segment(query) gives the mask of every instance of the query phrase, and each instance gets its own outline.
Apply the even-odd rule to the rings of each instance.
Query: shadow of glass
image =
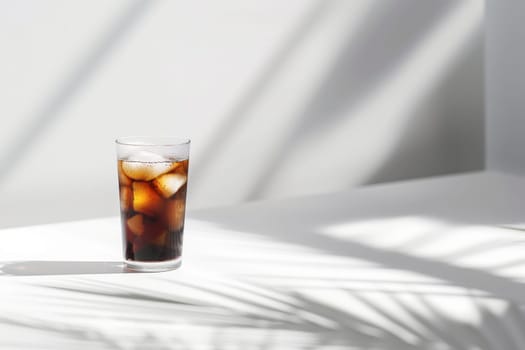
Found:
[[[107,274],[130,273],[135,271],[127,269],[123,263],[118,261],[17,261],[13,262],[5,262],[0,265],[0,276],[27,276],[50,275],[66,275],[89,274]]]

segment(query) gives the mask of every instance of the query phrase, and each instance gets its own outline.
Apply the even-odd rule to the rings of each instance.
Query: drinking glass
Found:
[[[131,270],[155,272],[176,269],[181,265],[187,188],[190,140],[167,137],[121,137],[116,140],[122,233],[125,264]]]

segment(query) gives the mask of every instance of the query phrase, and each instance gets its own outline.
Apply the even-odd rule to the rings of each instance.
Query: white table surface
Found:
[[[496,173],[473,173],[374,186],[340,193],[189,212],[185,234],[183,267],[175,271],[146,274],[125,272],[120,264],[121,244],[118,217],[0,230],[0,349],[385,349],[525,349],[525,233],[519,229],[525,221],[525,179]]]

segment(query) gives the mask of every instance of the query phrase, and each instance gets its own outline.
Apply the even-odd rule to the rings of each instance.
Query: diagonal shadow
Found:
[[[394,324],[401,328],[406,332],[407,332],[421,340],[428,340],[425,334],[416,328],[410,325],[399,317],[390,313],[386,310],[380,307],[374,303],[368,300],[365,296],[351,290],[347,290],[350,295],[364,305]]]
[[[62,111],[67,104],[81,89],[116,47],[126,36],[129,31],[156,1],[152,0],[134,0],[128,2],[128,5],[120,16],[115,21],[111,27],[95,45],[90,54],[85,57],[81,63],[70,72],[67,78],[50,97],[32,119],[29,125],[24,126],[22,131],[5,150],[0,158],[0,183],[11,173],[42,134],[54,123],[58,121]]]
[[[493,313],[489,308],[482,304],[478,304],[479,309],[482,315],[479,328],[485,333],[488,341],[492,345],[491,349],[497,348],[500,349],[521,349],[518,347],[516,347],[515,340],[509,332],[505,325],[501,323],[501,318]]]
[[[324,128],[341,120],[343,111],[349,110],[374,93],[384,80],[401,65],[428,33],[441,24],[441,20],[454,11],[460,2],[441,1],[437,2],[405,1],[390,0],[378,2],[364,21],[357,34],[349,33],[345,45],[341,48],[336,60],[310,100],[302,109],[297,123],[284,142],[274,154],[269,165],[261,172],[253,183],[252,188],[246,199],[251,200],[259,198],[271,183],[279,164],[283,163],[292,149],[297,146],[298,141],[310,137],[320,129]],[[387,45],[370,44],[384,41]],[[409,16],[408,13],[418,13],[418,16]],[[400,19],[406,20],[400,24]],[[348,117],[348,112],[343,115]]]
[[[384,78],[397,69],[434,28],[442,25],[442,20],[455,10],[460,2],[447,0],[434,2],[387,0],[377,2],[359,28],[357,33],[349,33],[348,39],[345,44],[340,50],[334,63],[322,81],[313,97],[302,111],[303,118],[294,135],[315,132],[320,123],[337,123],[340,114],[363,99],[383,83]]]
[[[484,120],[483,114],[484,105],[483,88],[478,87],[483,85],[483,29],[479,28],[465,43],[460,53],[452,59],[445,72],[426,96],[417,101],[412,110],[410,120],[400,134],[397,143],[383,163],[365,180],[365,184],[370,184],[458,172],[482,170],[484,161],[483,149],[484,139]],[[440,115],[432,115],[432,108],[428,105],[439,96],[439,108],[435,111]],[[434,148],[434,156],[429,157],[428,144]],[[412,135],[419,135],[418,139]],[[432,118],[432,124],[428,123]]]
[[[341,335],[342,344],[348,345],[349,341],[354,342],[359,339],[362,346],[369,345],[381,340],[393,347],[400,346],[405,349],[414,348],[408,344],[395,332],[381,325],[372,322],[357,314],[352,314],[340,309],[301,295],[296,295],[295,298],[302,302],[302,309],[320,316],[329,319],[337,324],[336,331],[339,330],[341,332],[333,332],[334,336]],[[372,334],[366,330],[373,330]]]
[[[412,307],[405,302],[397,298],[395,300],[412,319],[416,321],[418,325],[424,329],[429,335],[431,340],[439,340],[447,344],[450,344],[454,342],[443,328],[443,324],[440,322],[433,322],[425,317],[419,312],[415,311]],[[418,300],[420,300],[420,296],[417,294]],[[453,348],[456,349],[456,347]]]
[[[300,22],[269,61],[251,85],[239,99],[237,103],[220,119],[225,121],[219,126],[218,126],[204,148],[202,155],[198,163],[193,164],[193,174],[192,181],[194,186],[198,186],[212,161],[220,151],[228,134],[229,135],[235,134],[237,129],[240,125],[239,121],[244,118],[248,110],[255,104],[262,93],[271,83],[281,69],[286,60],[302,42],[306,39],[316,23],[320,21],[331,4],[330,1],[321,0],[317,2],[309,12]]]
[[[509,324],[516,326],[512,328],[514,332],[510,332],[512,336],[518,339],[519,347],[521,349],[525,347],[524,339],[523,335],[525,334],[525,319],[520,305],[513,303],[509,303],[505,314],[504,315],[503,319],[508,318]]]
[[[391,328],[369,320],[357,311],[340,308],[289,290],[285,295],[293,300],[286,314],[300,316],[296,318],[284,318],[276,316],[265,319],[258,312],[248,313],[224,307],[229,317],[216,326],[217,336],[211,341],[217,349],[226,348],[229,343],[228,331],[234,328],[248,332],[268,330],[268,336],[274,336],[285,330],[304,332],[313,336],[308,348],[316,349],[324,345],[345,348],[352,346],[379,349],[479,349],[516,349],[521,347],[510,346],[517,340],[507,340],[507,336],[514,336],[506,327],[506,321],[516,322],[523,318],[519,307],[514,306],[502,315],[494,315],[487,309],[482,310],[482,318],[481,331],[487,328],[492,330],[492,338],[497,337],[496,347],[487,347],[480,345],[484,343],[483,335],[470,328],[469,324],[456,320],[418,296],[413,295],[429,308],[432,314],[430,318],[423,313],[411,309],[409,303],[398,301],[401,307],[427,331],[419,331],[405,323],[396,315],[380,309],[373,303],[364,298],[359,298],[360,293],[349,295],[356,296],[359,301],[408,331],[412,330],[417,340],[408,342]],[[80,325],[76,323],[68,323],[67,319],[51,322],[39,316],[33,317],[19,317],[15,315],[0,316],[0,324],[27,328],[29,332],[41,332],[54,334],[61,332],[70,339],[75,339],[94,346],[98,343],[120,348],[122,337],[106,328]],[[168,307],[174,304],[174,300],[155,297],[158,290],[150,287],[149,294],[155,298],[145,298],[141,295],[131,295],[131,298]],[[167,337],[162,335],[162,326],[158,333],[153,332],[144,338],[144,347],[146,342],[156,348],[165,343]],[[305,312],[310,313],[332,321],[335,326],[325,326],[311,323],[307,318],[299,317]],[[129,305],[124,308],[114,305],[109,311],[125,320],[129,317],[128,311],[137,310],[137,305]],[[190,323],[205,324],[210,320],[203,317],[202,310],[198,310],[194,316],[189,315],[185,322]],[[175,308],[173,312],[167,312],[164,319],[158,319],[163,325],[168,325],[181,316]],[[245,348],[256,349],[272,349],[271,344],[262,343],[258,347],[248,341]],[[72,293],[82,300],[82,289],[57,288]],[[93,305],[86,301],[76,306],[80,310]],[[213,290],[196,284],[191,286],[196,289],[210,291],[215,294]],[[137,323],[148,322],[149,317],[136,319]],[[248,322],[239,322],[234,319],[243,317]],[[99,296],[115,296],[101,292]],[[249,298],[241,302],[253,304]],[[191,348],[192,343],[188,343],[184,348]],[[140,332],[140,326],[131,329]],[[230,298],[235,297],[227,293],[225,297]],[[195,299],[197,304],[202,304],[201,300]],[[105,280],[97,283],[103,285]],[[437,347],[441,344],[448,347]],[[510,311],[519,315],[513,315]]]
[[[457,335],[458,332],[461,333],[462,329],[457,330],[459,327],[450,321],[449,317],[444,316],[441,311],[434,306],[427,299],[425,295],[419,295],[418,298],[419,302],[429,311],[431,315],[431,319],[434,320],[434,324],[438,325],[447,340],[447,343],[451,345],[453,349],[458,349],[469,350],[469,347],[462,340],[461,335]]]
[[[348,210],[343,208],[339,211],[336,207],[324,212],[319,203],[313,203],[307,206],[308,210],[301,209],[290,206],[287,211],[277,205],[273,210],[259,211],[254,209],[258,208],[257,204],[244,206],[245,210],[239,210],[233,215],[227,215],[228,210],[204,210],[192,212],[194,218],[198,218],[226,228],[260,234],[270,239],[309,247],[340,256],[350,256],[354,259],[359,259],[375,263],[389,268],[410,271],[437,278],[465,288],[485,291],[494,296],[518,302],[525,302],[525,284],[482,270],[454,265],[446,262],[410,255],[395,251],[378,248],[357,242],[324,235],[312,228],[321,227],[327,219],[334,222],[340,221],[342,217],[348,219]]]
[[[216,336],[211,339],[210,348],[223,349],[231,339],[226,335],[232,327],[248,332],[266,330],[269,338],[284,330],[301,331],[313,336],[312,340],[304,345],[303,349],[316,349],[324,345],[330,345],[339,348],[353,346],[361,348],[388,349],[498,349],[516,349],[521,347],[511,346],[516,340],[509,341],[507,337],[512,336],[505,327],[507,321],[515,322],[523,317],[518,305],[510,304],[502,315],[495,315],[486,308],[480,309],[481,319],[480,327],[473,328],[470,324],[457,320],[415,296],[420,301],[431,308],[432,318],[419,311],[413,310],[411,304],[398,300],[394,300],[424,330],[417,332],[416,340],[408,342],[397,334],[394,330],[363,318],[357,311],[345,310],[294,292],[287,295],[294,300],[295,308],[288,311],[292,315],[306,312],[329,319],[334,322],[334,326],[313,325],[306,320],[300,318],[291,320],[278,318],[268,319],[269,323],[260,323],[257,314],[240,313],[230,309],[232,317],[243,315],[254,322],[242,325],[230,320],[221,326],[216,327]],[[85,328],[74,324],[70,324],[65,320],[61,322],[46,322],[38,317],[27,318],[4,315],[0,320],[0,324],[22,327],[35,331],[50,333],[62,332],[68,337],[92,345],[99,343],[117,347],[122,338],[113,332],[97,329],[94,333],[90,331],[93,327]],[[156,348],[161,344],[165,344],[167,338],[160,333],[145,333],[144,344],[148,343]],[[254,349],[273,349],[272,343],[259,343],[259,347],[253,343],[246,342],[247,348]],[[403,322],[393,314],[383,313],[395,323],[401,326]],[[201,315],[196,319],[189,318],[187,322],[195,321],[200,324],[206,321]],[[174,321],[175,313],[161,322],[166,325]],[[129,306],[131,308],[118,311],[124,318],[128,311],[137,306]],[[382,311],[372,303],[365,302],[366,306]],[[189,342],[183,347],[189,349],[197,343]],[[493,346],[488,345],[485,333],[488,333]],[[448,331],[462,335],[456,340]],[[147,322],[147,319],[138,319],[139,322]],[[137,326],[134,331],[141,331]],[[165,301],[167,306],[170,301]]]
[[[94,346],[95,344],[97,349],[122,349],[122,348],[115,339],[107,335],[102,331],[95,329],[83,329],[70,324],[67,328],[58,326],[51,322],[46,322],[42,320],[35,319],[27,320],[21,320],[1,315],[0,318],[0,325],[3,324],[10,326],[16,326],[25,328],[30,331],[44,332],[59,335],[64,338],[69,339],[77,339]],[[34,343],[30,348],[50,349],[42,344],[36,348]],[[15,348],[11,343],[9,348]],[[27,349],[27,344],[23,347]]]
[[[376,248],[360,243],[347,241],[323,235],[313,232],[299,232],[291,233],[287,230],[278,231],[278,236],[281,240],[322,250],[332,254],[351,257],[375,262],[391,268],[410,271],[441,279],[469,289],[476,289],[485,291],[495,296],[518,302],[525,302],[525,284],[492,274],[488,272],[454,265],[448,263],[425,258],[412,256],[397,252]]]
[[[101,291],[87,290],[80,288],[66,287],[50,286],[46,287],[49,288],[64,291],[72,292],[78,295],[86,294],[91,296],[96,295],[106,297],[117,297],[120,299],[127,299],[139,301],[146,301],[160,303],[165,303],[185,305],[196,306],[196,304],[180,301],[180,300],[164,298],[161,296],[154,295],[150,293],[148,294],[131,291],[117,293],[113,293]]]

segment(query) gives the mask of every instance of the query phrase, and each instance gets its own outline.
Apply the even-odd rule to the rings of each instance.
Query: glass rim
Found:
[[[119,137],[115,139],[115,143],[119,145],[128,146],[145,147],[170,147],[177,146],[188,145],[192,142],[189,138],[185,138],[165,136],[127,136],[123,137]]]

